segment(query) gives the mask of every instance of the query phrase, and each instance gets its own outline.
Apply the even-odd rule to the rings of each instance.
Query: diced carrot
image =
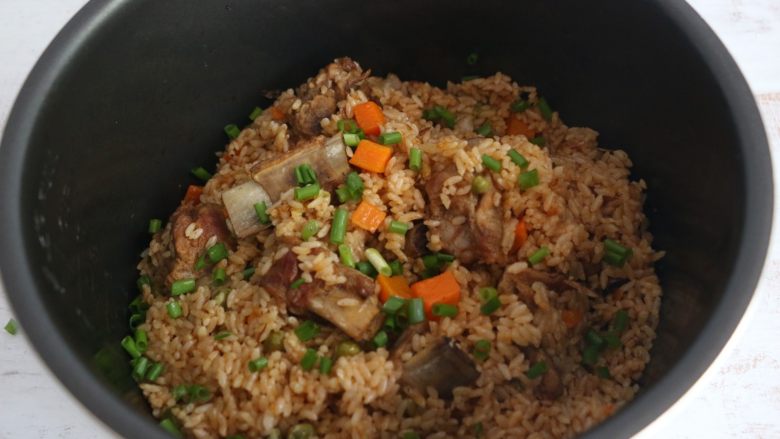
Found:
[[[460,302],[461,291],[460,286],[455,277],[450,271],[445,271],[444,273],[430,278],[419,281],[411,285],[410,289],[414,296],[423,299],[426,314],[429,320],[436,320],[439,318],[432,314],[432,307],[436,304],[443,304],[456,305]]]
[[[527,226],[523,218],[521,218],[515,228],[514,236],[513,250],[516,250],[522,247],[522,246],[526,241],[528,237]]]
[[[285,113],[280,109],[274,106],[270,108],[271,114],[272,119],[275,121],[281,121],[285,119]]]
[[[367,135],[379,135],[381,126],[386,122],[381,108],[375,102],[370,101],[356,105],[353,109],[353,112],[358,125]]]
[[[186,192],[184,199],[185,203],[186,202],[197,204],[200,202],[200,198],[202,194],[203,190],[202,186],[193,185],[189,185]]]
[[[384,172],[387,165],[393,153],[392,149],[367,140],[361,140],[354,154],[348,163],[370,172],[380,173]]]
[[[404,299],[413,297],[409,284],[405,277],[400,275],[389,277],[381,275],[377,275],[377,281],[380,286],[380,299],[382,303],[386,302],[390,297],[396,296]]]
[[[566,309],[561,312],[561,318],[567,328],[570,329],[574,328],[579,325],[582,320],[583,316],[581,311],[575,310],[570,310]]]
[[[535,131],[530,128],[525,122],[513,114],[508,117],[506,121],[507,127],[507,135],[524,135],[528,139],[535,137]]]
[[[386,213],[377,207],[363,200],[358,206],[351,216],[351,220],[354,225],[370,232],[374,233],[384,221]]]

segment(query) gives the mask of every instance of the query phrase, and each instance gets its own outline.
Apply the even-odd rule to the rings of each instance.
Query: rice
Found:
[[[312,425],[320,438],[396,437],[411,430],[423,437],[491,437],[570,437],[591,428],[624,406],[638,390],[638,381],[647,363],[658,320],[661,289],[652,264],[664,255],[654,250],[642,206],[646,182],[630,180],[631,161],[624,151],[600,149],[593,129],[565,126],[557,112],[547,121],[536,106],[541,98],[535,88],[516,85],[507,75],[499,74],[437,88],[427,83],[403,82],[396,76],[361,78],[360,86],[348,89],[336,105],[337,112],[319,121],[319,128],[325,136],[338,134],[337,121],[354,117],[353,107],[370,99],[381,105],[386,119],[383,131],[399,131],[403,138],[383,174],[360,173],[364,186],[363,199],[388,214],[382,226],[373,234],[350,225],[344,242],[361,261],[366,247],[378,248],[388,260],[399,259],[410,282],[419,281],[423,261],[408,256],[405,236],[385,230],[391,221],[422,222],[428,226],[428,249],[439,252],[449,247],[445,227],[472,225],[472,215],[455,216],[449,223],[431,215],[424,184],[447,167],[455,172],[443,182],[439,198],[446,210],[470,194],[473,177],[488,173],[481,159],[485,154],[501,162],[501,171],[489,173],[495,189],[489,203],[500,212],[504,228],[495,251],[509,256],[502,265],[465,264],[457,259],[448,267],[461,287],[458,316],[429,322],[430,329],[412,336],[409,350],[394,360],[387,348],[367,349],[356,355],[337,358],[329,374],[303,370],[300,362],[309,347],[321,357],[335,358],[336,345],[347,337],[338,329],[323,323],[316,338],[304,343],[293,333],[302,321],[266,289],[261,279],[288,252],[294,254],[303,280],[335,289],[348,281],[338,271],[339,258],[328,238],[335,209],[330,191],[322,190],[312,201],[296,201],[290,189],[268,211],[274,226],[235,242],[228,257],[214,265],[225,270],[228,280],[216,287],[206,275],[194,291],[172,299],[159,284],[168,274],[169,260],[176,257],[171,224],[155,235],[138,266],[142,274],[156,280],[143,288],[143,301],[149,306],[142,328],[149,335],[147,358],[166,367],[157,381],[139,384],[155,416],[174,418],[188,437],[209,438],[241,434],[245,437],[266,437],[304,422]],[[332,96],[352,73],[338,69],[346,62],[339,59],[298,90],[288,90],[220,153],[217,174],[206,184],[199,202],[220,204],[222,191],[251,179],[251,166],[293,149],[299,136],[290,121],[305,110],[310,94]],[[520,276],[532,269],[561,274],[589,291],[583,326],[605,326],[620,309],[630,317],[619,347],[604,352],[598,366],[609,368],[608,380],[581,366],[584,340],[568,331],[562,311],[576,308],[580,297],[540,282],[529,282],[530,297],[499,290],[500,308],[490,316],[481,314],[480,287],[498,285],[501,275]],[[488,358],[476,363],[480,374],[473,386],[456,388],[448,400],[429,387],[427,393],[406,389],[400,380],[404,363],[444,335],[454,340],[468,354],[481,339],[492,343]],[[552,401],[539,398],[534,390],[540,384],[526,375],[538,349],[554,356],[564,393]],[[616,237],[634,253],[623,267],[602,264],[604,237]],[[539,184],[528,190],[518,190],[518,178],[523,171],[506,154],[512,149],[522,154],[538,174]],[[175,386],[203,385],[211,393],[207,401],[185,403],[174,399]],[[507,119],[514,116],[545,139],[543,147],[520,135],[507,135]],[[454,129],[423,119],[423,111],[436,106],[447,108],[455,117]],[[213,245],[218,239],[193,222],[184,230],[188,239]],[[413,146],[425,152],[420,174],[408,169],[408,152]],[[521,217],[529,230],[527,239],[516,249],[514,232]],[[303,226],[314,219],[321,227],[308,242],[299,239]],[[516,116],[509,107],[521,96],[534,106]],[[273,333],[282,334],[282,350],[269,351],[264,344]],[[527,258],[544,246],[550,255],[532,267]],[[179,319],[169,317],[166,306],[175,299],[183,308]],[[268,358],[267,367],[251,373],[247,363],[259,357]],[[495,134],[483,138],[473,131],[487,123]],[[213,334],[228,330],[231,336],[217,341]],[[341,299],[338,306],[355,306],[354,299]]]

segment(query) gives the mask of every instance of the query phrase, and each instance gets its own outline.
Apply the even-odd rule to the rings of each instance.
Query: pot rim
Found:
[[[720,40],[694,9],[682,0],[652,0],[673,21],[699,52],[710,69],[729,105],[739,141],[743,146],[746,187],[745,209],[746,215],[733,275],[729,280],[717,308],[689,349],[667,373],[612,417],[583,434],[582,438],[629,437],[643,429],[667,410],[698,381],[724,347],[736,328],[753,296],[763,267],[771,233],[773,206],[773,179],[768,142],[762,120],[751,91],[737,65]],[[5,288],[15,313],[24,326],[25,332],[38,354],[52,372],[78,400],[104,423],[122,436],[161,439],[169,437],[152,418],[133,409],[99,380],[69,347],[50,319],[41,317],[39,311],[45,308],[40,296],[33,293],[38,287],[29,265],[23,237],[21,184],[29,139],[33,131],[39,109],[62,68],[88,35],[107,20],[125,3],[121,0],[90,0],[63,28],[38,60],[19,93],[9,116],[0,147],[0,216],[0,248],[15,250],[0,253],[0,270]]]

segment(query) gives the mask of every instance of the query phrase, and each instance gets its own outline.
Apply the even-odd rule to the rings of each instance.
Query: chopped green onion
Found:
[[[191,169],[191,173],[197,178],[205,182],[212,178],[212,174],[210,173],[202,167],[199,167]]]
[[[456,119],[453,113],[443,107],[439,106],[435,106],[433,109],[437,116],[437,120],[442,121],[444,125],[451,129],[454,127]]]
[[[337,122],[337,127],[341,133],[349,133],[353,134],[357,133],[359,128],[357,124],[354,120],[348,119],[342,119]]]
[[[357,172],[353,171],[348,173],[345,179],[346,187],[352,199],[361,199],[364,189],[364,185],[363,181]]]
[[[265,439],[284,439],[280,429],[274,427]]]
[[[280,351],[284,349],[284,333],[280,331],[272,331],[268,336],[263,342],[263,349],[269,352]]]
[[[138,328],[141,324],[145,322],[145,314],[140,313],[136,313],[131,315],[129,319],[129,326],[131,330],[134,330]]]
[[[225,134],[226,133],[230,139],[236,139],[239,135],[241,130],[239,129],[237,125],[233,124],[229,124],[224,127]]]
[[[248,362],[248,367],[249,371],[253,373],[262,370],[268,366],[268,359],[265,357],[259,357],[255,359]]]
[[[402,139],[401,133],[396,131],[391,132],[386,132],[379,135],[378,139],[380,144],[385,145],[392,145],[400,143]]]
[[[420,437],[416,432],[412,431],[407,431],[403,433],[402,438],[403,439],[420,439]]]
[[[244,270],[243,269],[242,276],[244,280],[246,280],[250,279],[254,274],[256,270],[255,267],[249,267]]]
[[[632,256],[633,252],[630,248],[625,247],[616,241],[609,239],[604,239],[604,246],[605,252],[603,260],[611,265],[620,267],[624,265],[628,259]]]
[[[529,166],[529,162],[524,156],[514,149],[510,149],[507,155],[510,157],[511,161],[521,168],[525,169]]]
[[[423,264],[426,269],[439,269],[441,265],[437,254],[433,252],[432,254],[424,255],[422,259]]]
[[[213,297],[212,299],[216,305],[222,307],[224,304],[227,298],[227,294],[229,293],[229,289],[226,293],[226,289],[221,289],[217,291],[217,292]]]
[[[296,180],[299,186],[308,186],[306,185],[317,183],[317,177],[315,172],[311,165],[307,164],[303,164],[296,167],[294,172],[295,174]]]
[[[166,418],[159,423],[160,427],[167,432],[173,436],[173,437],[178,439],[183,437],[181,432],[174,422],[171,418]]]
[[[343,208],[339,208],[335,211],[330,233],[330,242],[334,244],[342,244],[345,238],[348,220],[348,213],[347,209]]]
[[[490,189],[491,185],[490,181],[485,177],[481,175],[474,176],[472,183],[472,192],[478,195],[486,193]]]
[[[535,265],[543,261],[550,253],[549,248],[545,246],[542,246],[529,257],[528,260],[531,265]]]
[[[181,279],[173,282],[171,289],[171,295],[176,296],[190,292],[195,290],[196,284],[195,279]]]
[[[225,280],[226,278],[226,274],[225,269],[221,267],[218,267],[213,270],[212,275],[212,279],[214,283],[218,285],[222,284]]]
[[[468,65],[475,65],[477,62],[479,58],[479,55],[476,53],[472,53],[467,56],[466,61]]]
[[[425,321],[424,305],[422,298],[414,298],[407,301],[407,308],[408,320],[409,324],[414,324],[421,323]]]
[[[249,119],[253,121],[263,113],[263,110],[259,107],[256,106],[249,115]]]
[[[361,140],[358,134],[352,133],[343,133],[342,135],[344,143],[344,144],[350,147],[357,147]]]
[[[318,335],[319,331],[319,326],[314,322],[310,320],[306,320],[300,324],[297,328],[295,328],[294,332],[301,342],[306,342],[314,338]]]
[[[546,99],[542,97],[539,100],[537,105],[541,114],[546,121],[551,121],[553,116],[553,111],[550,106]]]
[[[148,227],[148,231],[151,235],[156,233],[161,229],[162,225],[162,221],[159,219],[150,219]]]
[[[287,439],[309,439],[315,437],[316,433],[314,428],[311,424],[305,423],[297,424],[289,430],[287,435]]]
[[[11,318],[4,327],[5,331],[10,334],[15,336],[18,332],[18,323],[12,318]]]
[[[134,339],[135,345],[137,349],[140,353],[144,353],[148,347],[148,337],[146,331],[138,329],[134,333]]]
[[[477,341],[474,346],[473,356],[480,361],[484,361],[488,359],[492,346],[490,341],[482,339]]]
[[[440,119],[440,116],[437,111],[433,108],[429,109],[427,109],[423,111],[422,115],[423,119],[428,120],[432,122],[436,121]]]
[[[402,235],[405,235],[409,227],[408,223],[403,222],[394,220],[392,220],[389,225],[388,230],[389,232]]]
[[[164,365],[161,363],[153,363],[147,371],[145,376],[146,380],[153,382],[157,380],[164,371]]]
[[[199,271],[203,270],[206,266],[206,254],[204,253],[199,257],[194,265],[194,269],[195,271]]]
[[[484,137],[490,137],[493,133],[492,125],[488,122],[486,120],[476,131],[476,133]]]
[[[518,182],[520,186],[523,190],[526,190],[536,186],[539,184],[538,170],[534,169],[534,170],[523,172],[518,176]]]
[[[409,153],[409,168],[415,172],[419,172],[422,167],[422,150],[418,148],[410,148]]]
[[[601,367],[597,367],[595,370],[596,374],[599,378],[605,379],[609,379],[612,377],[608,368],[604,366]]]
[[[437,259],[443,264],[453,262],[455,259],[454,255],[438,252],[437,254],[436,252]]]
[[[403,273],[403,266],[400,260],[395,260],[391,262],[389,262],[389,263],[392,273],[390,273],[394,276],[402,275]]]
[[[582,363],[588,366],[593,366],[597,363],[601,350],[599,346],[594,345],[590,345],[585,348],[582,354]]]
[[[318,355],[316,350],[312,348],[308,348],[305,353],[301,360],[300,365],[304,371],[310,371],[315,365],[318,359]]]
[[[350,340],[346,340],[339,343],[336,348],[336,355],[340,357],[345,356],[353,356],[359,354],[361,350],[360,346],[356,343]]]
[[[217,333],[212,337],[216,340],[223,340],[228,338],[232,336],[233,334],[232,332],[228,331],[221,331]]]
[[[132,358],[137,358],[141,357],[141,352],[137,348],[133,337],[128,335],[123,338],[121,342],[122,346]]]
[[[258,219],[261,224],[270,224],[270,218],[267,212],[267,205],[265,201],[258,203],[254,204],[254,208]]]
[[[169,316],[173,319],[175,319],[179,318],[182,314],[182,310],[181,306],[179,302],[174,300],[175,301],[168,302],[166,305],[167,312]]]
[[[319,223],[315,220],[309,220],[303,227],[301,233],[301,238],[303,241],[307,241],[311,238],[316,235],[320,228]]]
[[[526,372],[526,376],[530,379],[534,379],[539,377],[543,375],[548,371],[548,367],[544,361],[539,361],[530,367],[530,369]]]
[[[541,136],[537,136],[530,139],[530,143],[534,144],[538,146],[542,147],[546,146],[546,141],[545,137]]]
[[[335,192],[340,203],[345,203],[351,200],[351,196],[348,189],[344,185],[340,185],[335,191]]]
[[[498,297],[498,292],[496,288],[490,287],[483,287],[479,289],[479,293],[480,299],[484,302],[486,302],[494,298]]]
[[[482,154],[482,162],[485,167],[495,172],[499,172],[502,169],[501,162],[486,154]]]
[[[390,315],[397,313],[400,310],[406,305],[406,300],[400,297],[395,296],[391,296],[384,304],[382,308],[383,312]]]
[[[351,268],[355,268],[355,263],[351,249],[347,244],[338,244],[338,250],[341,263],[346,266]]]
[[[388,340],[388,336],[386,332],[382,330],[380,330],[375,336],[372,340],[374,344],[377,348],[383,347],[387,344]]]
[[[585,338],[586,342],[590,345],[596,346],[600,347],[604,345],[605,341],[597,332],[591,329],[586,332]]]
[[[188,396],[191,402],[207,402],[211,397],[211,393],[206,387],[198,385],[191,385],[188,389]]]
[[[360,261],[355,264],[355,268],[363,274],[372,278],[375,278],[378,274],[378,273],[371,263],[367,261]]]
[[[498,297],[493,297],[484,302],[481,306],[480,309],[481,314],[485,315],[489,315],[493,313],[499,309],[502,305]]]
[[[365,250],[365,255],[368,260],[378,273],[384,276],[392,276],[392,269],[386,261],[382,256],[379,251],[373,248],[369,248]]]
[[[225,244],[220,242],[215,244],[207,249],[207,253],[209,258],[212,263],[216,263],[228,257],[228,252],[227,248]]]
[[[296,187],[294,190],[294,197],[296,201],[306,201],[315,198],[319,195],[320,190],[320,186],[317,182],[304,187]]]
[[[620,335],[614,332],[610,331],[603,335],[603,337],[606,343],[607,347],[614,349],[619,348],[622,344],[621,340]]]
[[[629,317],[628,312],[624,309],[619,309],[615,314],[611,323],[611,330],[618,334],[624,332],[628,325],[629,321]]]
[[[149,276],[143,275],[138,278],[137,282],[137,286],[138,290],[142,292],[143,290],[143,286],[146,285],[151,285],[151,280]]]
[[[143,356],[136,359],[133,366],[132,375],[135,379],[139,381],[143,379],[146,373],[147,369],[149,365],[149,360]]]
[[[177,402],[181,400],[188,394],[188,390],[187,386],[183,385],[176,385],[171,391],[171,395],[176,402],[177,400]]]
[[[437,303],[432,306],[432,314],[436,316],[443,317],[447,317],[454,318],[458,313],[458,307],[454,305],[449,304]]]
[[[331,371],[333,364],[333,359],[330,357],[322,357],[320,361],[320,364],[319,369],[321,374],[324,375],[329,375]]]
[[[530,108],[531,108],[531,104],[527,101],[521,99],[516,101],[511,105],[511,110],[516,113],[524,112],[525,111]]]
[[[295,280],[290,284],[290,289],[294,290],[295,289],[299,288],[301,286],[305,283],[306,283],[304,279],[303,278],[299,278]]]

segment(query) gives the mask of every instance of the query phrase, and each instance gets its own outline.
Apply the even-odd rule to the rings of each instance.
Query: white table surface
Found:
[[[780,272],[780,248],[778,233],[774,233],[763,276],[748,312],[726,348],[707,372],[687,394],[661,418],[637,436],[643,438],[720,438],[729,437],[780,438]],[[22,333],[13,337],[0,330],[0,438],[80,439],[117,437],[73,398],[42,363]],[[760,105],[772,145],[775,158],[780,157],[780,7],[780,0],[689,0],[690,4],[701,14],[724,42],[742,69]],[[4,125],[14,99],[26,76],[39,56],[58,31],[87,0],[0,0],[0,129]],[[13,315],[0,285],[0,327]],[[776,197],[775,230],[780,217],[780,197]],[[775,181],[779,182],[780,163],[774,161]]]

